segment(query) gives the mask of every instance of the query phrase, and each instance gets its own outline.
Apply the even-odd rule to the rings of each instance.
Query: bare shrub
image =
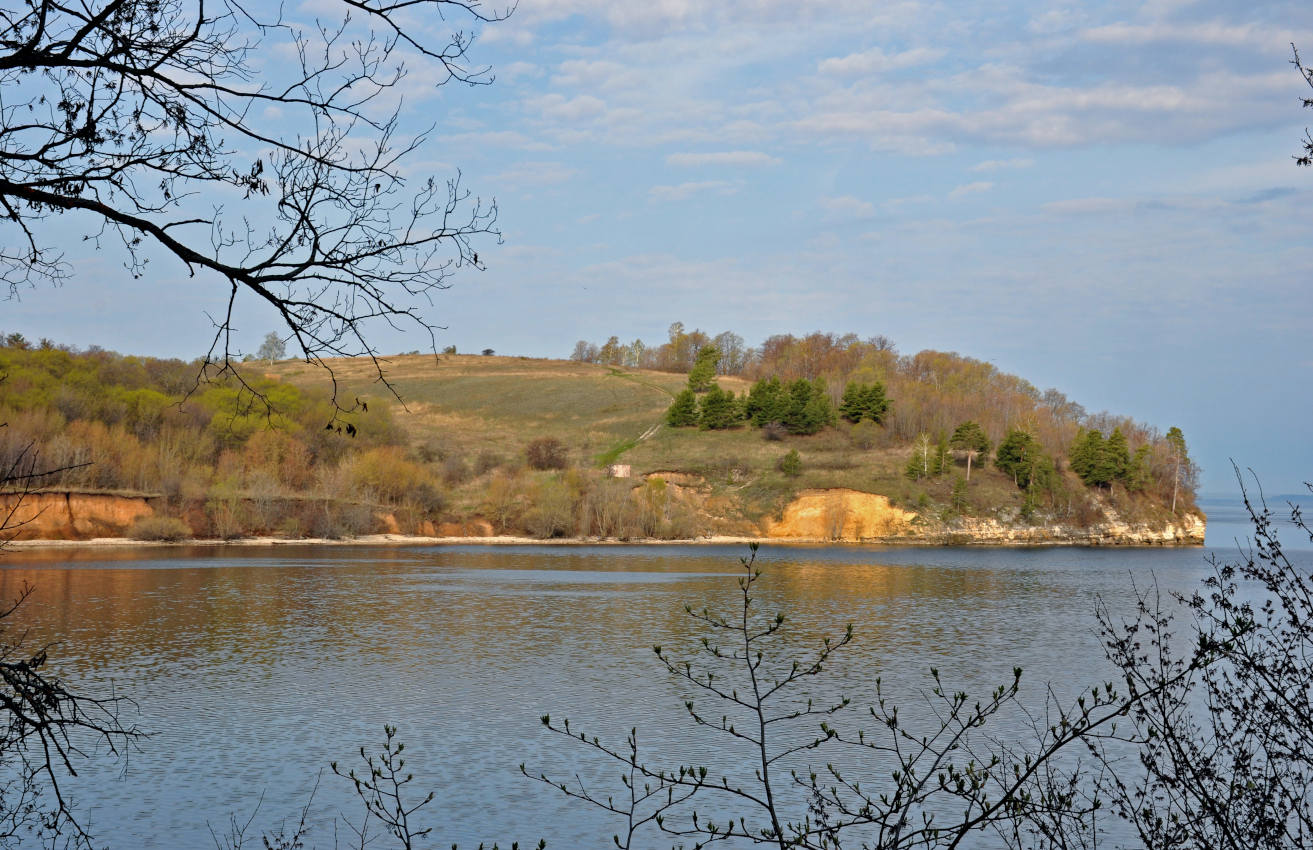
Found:
[[[497,468],[502,464],[502,460],[501,456],[489,450],[482,450],[476,458],[474,467],[476,475],[483,475]]]
[[[782,423],[776,422],[771,422],[764,425],[761,430],[763,439],[770,441],[782,441],[788,434],[788,430]]]
[[[880,444],[884,429],[879,425],[869,420],[864,420],[848,428],[849,439],[853,447],[863,451],[871,450]]]
[[[523,512],[523,489],[519,476],[499,471],[493,477],[488,487],[484,509],[488,518],[498,533],[504,533],[516,524]]]
[[[552,437],[543,437],[531,441],[527,446],[525,451],[526,461],[530,468],[538,470],[557,470],[564,469],[567,465],[567,454],[566,447],[559,439]]]
[[[182,520],[174,517],[151,516],[138,518],[128,530],[128,536],[136,540],[173,542],[191,538],[193,534],[192,529]]]
[[[573,496],[568,485],[560,479],[550,478],[539,482],[534,496],[532,508],[525,515],[525,522],[531,533],[540,538],[549,538],[568,535],[574,530],[575,520],[575,509]]]
[[[441,473],[443,481],[450,486],[455,486],[463,483],[469,479],[471,475],[470,469],[463,457],[452,455],[442,462]]]
[[[587,498],[586,521],[589,533],[596,536],[626,539],[643,533],[639,515],[638,503],[631,498],[632,485],[624,480],[607,479],[598,482],[589,492]]]

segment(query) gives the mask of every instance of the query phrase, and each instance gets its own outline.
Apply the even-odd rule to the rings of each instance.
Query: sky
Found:
[[[1292,41],[1313,55],[1313,20],[1304,4],[1218,2],[976,3],[767,0],[522,0],[507,20],[472,28],[471,62],[491,66],[491,86],[438,86],[419,62],[397,91],[408,128],[434,128],[407,169],[446,178],[456,173],[477,196],[496,199],[503,242],[476,245],[486,270],[463,270],[424,312],[440,329],[437,346],[540,357],[567,357],[578,339],[663,342],[673,321],[714,334],[731,329],[753,345],[772,334],[826,331],[892,338],[903,353],[950,349],[1059,390],[1085,406],[1184,431],[1210,494],[1235,492],[1231,462],[1254,470],[1268,493],[1297,493],[1312,476],[1313,244],[1309,231],[1313,173],[1292,163],[1312,114],[1299,100],[1312,95],[1290,63]],[[153,356],[195,357],[208,346],[212,315],[223,313],[226,288],[161,257],[136,281],[110,246],[97,252],[71,228],[63,234],[75,275],[59,288],[41,284],[4,303],[0,329]],[[237,304],[238,340],[252,351],[276,324],[253,298]],[[428,338],[380,327],[371,340],[384,352],[425,348]],[[294,10],[307,19],[334,11],[330,0]],[[434,31],[463,20],[415,22]]]

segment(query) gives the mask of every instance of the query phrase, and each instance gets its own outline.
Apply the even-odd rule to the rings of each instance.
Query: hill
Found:
[[[946,448],[947,428],[972,416],[989,421],[995,448],[1010,432],[972,408],[970,392],[955,394],[945,430],[908,440],[909,420],[936,407],[926,394],[912,403],[917,381],[895,368],[861,375],[887,382],[893,407],[883,423],[842,421],[803,437],[737,422],[724,429],[674,428],[665,423],[667,410],[688,381],[684,373],[573,361],[468,355],[401,355],[386,360],[387,379],[405,404],[393,400],[367,361],[331,361],[343,397],[363,402],[354,412],[335,414],[326,396],[323,370],[295,362],[244,365],[245,382],[273,403],[273,412],[232,382],[193,387],[196,364],[11,343],[0,348],[0,422],[0,461],[16,462],[31,445],[59,472],[41,479],[46,490],[78,494],[120,494],[143,501],[125,532],[142,537],[255,535],[335,537],[382,531],[432,535],[516,534],[538,537],[688,538],[709,534],[762,537],[986,541],[1199,542],[1182,530],[1201,524],[1187,485],[1173,512],[1163,496],[1162,438],[1150,429],[1119,419],[1146,470],[1138,485],[1085,486],[1066,451],[1111,417],[1066,424],[1040,417],[1044,395],[1033,391],[1030,408],[1008,401],[1052,470],[1042,485],[1018,486],[1018,476],[978,457],[967,479],[964,455]],[[30,526],[28,536],[91,536],[114,528],[69,520],[63,530]],[[740,405],[754,383],[749,376],[720,375],[715,382]],[[941,365],[971,367],[979,361],[935,353]],[[824,391],[838,405],[844,384],[833,380]],[[915,355],[905,365],[924,371],[924,356]],[[781,461],[796,452],[796,469]],[[999,398],[983,393],[992,411]]]

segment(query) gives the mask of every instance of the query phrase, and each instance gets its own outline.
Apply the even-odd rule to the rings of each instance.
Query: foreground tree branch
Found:
[[[57,246],[70,227],[81,227],[97,248],[107,236],[118,240],[134,277],[146,274],[151,256],[173,256],[193,275],[224,288],[227,298],[208,354],[206,374],[231,372],[233,304],[242,292],[266,302],[282,319],[287,336],[308,362],[324,365],[324,357],[378,354],[367,333],[377,322],[434,332],[423,311],[458,267],[481,267],[475,243],[484,236],[497,241],[496,205],[471,195],[456,175],[446,181],[409,177],[407,159],[425,143],[429,132],[409,133],[400,126],[401,101],[392,94],[414,65],[439,85],[452,80],[477,86],[492,81],[488,71],[465,63],[472,36],[458,28],[435,36],[421,20],[447,28],[449,17],[477,26],[502,19],[510,10],[486,11],[477,0],[341,0],[341,18],[334,23],[283,18],[284,10],[235,0],[102,0],[86,3],[25,0],[0,11],[0,278],[11,292],[42,280],[59,282],[73,272]]]

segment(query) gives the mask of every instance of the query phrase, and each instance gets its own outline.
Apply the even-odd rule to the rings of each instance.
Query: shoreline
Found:
[[[719,536],[679,539],[635,538],[541,538],[510,536],[433,537],[395,534],[375,534],[341,539],[257,537],[229,539],[190,539],[174,541],[145,541],[122,537],[106,537],[81,540],[48,539],[14,540],[0,544],[0,551],[87,549],[225,547],[363,546],[367,547],[494,546],[713,546],[758,544],[784,546],[924,548],[981,547],[1006,549],[1051,547],[1175,549],[1180,548],[1204,548],[1204,542],[1101,542],[1079,537],[1005,541],[964,539],[962,534],[917,538],[901,537],[858,540],[837,540],[821,538],[778,538]]]

